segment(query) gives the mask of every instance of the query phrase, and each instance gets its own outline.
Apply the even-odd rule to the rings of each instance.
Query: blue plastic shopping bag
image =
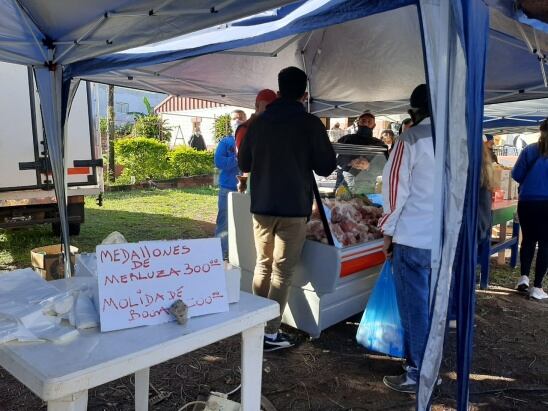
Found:
[[[370,297],[359,326],[356,337],[357,341],[367,349],[395,357],[404,358],[404,333],[398,308],[396,292],[392,271],[392,265],[390,260],[386,260],[383,267],[380,275]]]

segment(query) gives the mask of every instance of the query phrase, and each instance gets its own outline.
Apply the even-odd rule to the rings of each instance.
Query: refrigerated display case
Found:
[[[339,156],[339,164],[345,164],[328,177],[317,177],[314,189],[314,209],[308,227],[307,239],[290,290],[288,304],[282,317],[283,322],[307,333],[312,337],[319,337],[322,330],[347,318],[363,311],[384,261],[382,234],[375,226],[382,213],[380,195],[382,170],[388,158],[388,150],[384,147],[378,147],[334,144],[335,151]],[[229,197],[229,262],[241,268],[242,276],[241,290],[251,291],[252,280],[256,256],[250,207],[250,195],[241,193],[231,193]],[[347,167],[351,163],[359,168]]]

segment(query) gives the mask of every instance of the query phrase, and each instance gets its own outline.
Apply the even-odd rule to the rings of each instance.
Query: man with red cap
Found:
[[[275,100],[277,99],[277,95],[272,89],[263,89],[257,94],[255,104],[255,113],[251,115],[249,119],[243,123],[235,130],[236,150],[239,150],[241,144],[244,139],[250,125],[257,117],[259,115],[264,112],[267,106]],[[249,173],[245,173],[241,176],[238,176],[239,183],[238,184],[238,191],[244,193],[247,188],[247,180]]]
[[[235,132],[236,143],[236,147],[238,150],[244,138],[251,123],[255,120],[257,116],[264,112],[267,106],[271,103],[277,98],[277,94],[273,90],[269,89],[263,89],[257,94],[255,104],[255,113],[251,115],[249,119],[240,125]]]

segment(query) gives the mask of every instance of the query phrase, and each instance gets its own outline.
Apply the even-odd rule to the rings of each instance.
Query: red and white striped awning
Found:
[[[163,113],[177,111],[183,111],[201,109],[211,108],[226,107],[226,104],[218,103],[206,100],[198,99],[194,98],[182,97],[171,95],[166,98],[158,105],[154,109],[155,113]]]

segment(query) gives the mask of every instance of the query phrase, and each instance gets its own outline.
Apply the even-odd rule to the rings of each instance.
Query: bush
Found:
[[[126,138],[115,140],[115,150],[117,162],[124,166],[121,178],[123,181],[128,179],[132,176],[135,176],[136,182],[140,182],[145,181],[150,178],[155,179],[164,179],[169,173],[169,168],[168,155],[169,149],[167,145],[155,139],[140,137],[134,138]]]
[[[192,148],[183,146],[170,150],[168,146],[154,138],[135,137],[119,139],[115,142],[116,163],[125,166],[121,176],[117,178],[117,183],[129,184],[133,175],[137,183],[152,179],[157,180],[207,174],[212,174],[214,169],[213,162],[214,153],[210,151],[198,151]]]
[[[169,152],[169,163],[170,161],[169,173],[171,178],[175,178],[185,176],[190,176],[208,174],[212,174],[214,170],[213,160],[214,153],[210,151],[197,151],[196,149],[185,146],[180,146]]]

